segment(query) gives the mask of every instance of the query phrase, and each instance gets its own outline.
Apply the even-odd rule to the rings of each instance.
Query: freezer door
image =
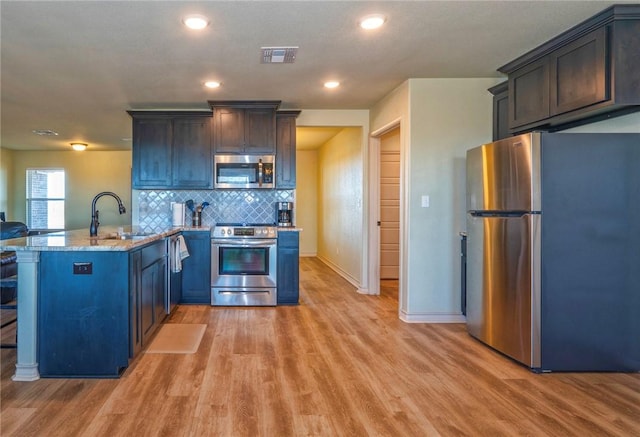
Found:
[[[467,327],[470,334],[483,342],[522,363],[534,368],[539,359],[539,268],[539,234],[540,214],[525,214],[521,216],[503,217],[482,217],[469,214],[467,220]]]
[[[471,149],[467,153],[467,211],[540,211],[540,133],[532,133],[506,139]]]

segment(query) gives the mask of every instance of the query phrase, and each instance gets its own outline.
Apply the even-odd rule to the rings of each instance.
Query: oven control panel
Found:
[[[277,228],[273,226],[261,226],[223,225],[225,226],[216,225],[212,232],[212,238],[277,238]]]

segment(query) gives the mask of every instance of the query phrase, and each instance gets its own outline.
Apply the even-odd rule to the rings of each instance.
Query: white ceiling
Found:
[[[218,1],[196,2],[174,1],[0,1],[1,26],[1,147],[12,149],[35,150],[67,150],[71,141],[88,142],[92,150],[130,150],[131,122],[127,109],[208,109],[207,100],[282,100],[281,109],[368,109],[407,78],[500,77],[495,69],[605,8],[620,1]],[[260,48],[264,46],[299,46],[295,64],[261,65]],[[389,18],[381,30],[365,32],[357,27],[358,18],[369,13],[382,13]],[[188,31],[181,23],[182,16],[194,12],[209,17],[211,25],[201,32]],[[60,133],[55,137],[42,137],[31,133],[35,129],[49,129]],[[214,91],[201,86],[208,79],[221,80],[222,87]],[[322,83],[332,78],[343,84],[336,90],[324,90]]]

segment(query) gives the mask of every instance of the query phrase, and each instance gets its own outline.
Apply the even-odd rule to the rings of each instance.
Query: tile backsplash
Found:
[[[211,226],[217,223],[276,223],[275,202],[295,202],[295,190],[178,190],[174,191],[158,190],[132,190],[132,200],[134,208],[133,222],[143,228],[158,231],[171,226],[172,222],[171,203],[193,200],[195,207],[207,201],[210,205],[202,210],[202,226]],[[191,225],[191,211],[186,207],[185,224]]]

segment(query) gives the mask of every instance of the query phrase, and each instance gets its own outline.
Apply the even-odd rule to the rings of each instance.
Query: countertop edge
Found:
[[[131,251],[157,241],[184,231],[210,232],[212,227],[171,227],[144,237],[129,239],[116,239],[118,231],[131,232],[145,231],[137,226],[104,226],[99,229],[98,238],[89,238],[89,229],[83,229],[57,232],[4,240],[0,240],[0,251],[7,251]]]

